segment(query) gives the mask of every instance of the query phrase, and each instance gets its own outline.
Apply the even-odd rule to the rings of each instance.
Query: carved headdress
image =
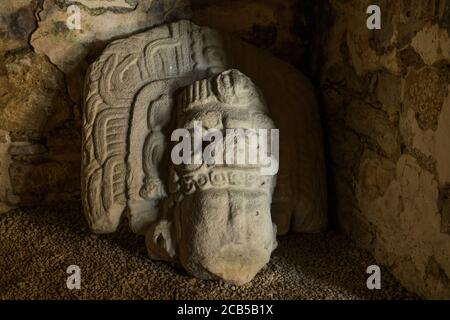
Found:
[[[233,72],[219,76],[213,81],[196,81],[213,76],[234,67],[244,72],[261,88],[273,119],[282,131],[280,153],[281,161],[277,188],[274,195],[273,216],[282,231],[286,233],[292,220],[295,231],[320,231],[326,224],[325,179],[321,143],[320,124],[310,84],[293,68],[252,47],[208,28],[196,26],[188,21],[180,22],[164,25],[110,44],[95,63],[89,69],[86,82],[82,137],[82,196],[85,215],[92,230],[99,233],[115,232],[122,216],[127,216],[134,231],[143,233],[150,222],[157,220],[159,203],[167,194],[168,177],[160,176],[160,168],[169,162],[163,157],[167,150],[168,128],[175,104],[173,98],[179,89],[189,85],[189,91],[184,98],[186,107],[194,107],[201,102],[193,99],[192,91],[202,93],[195,98],[217,99],[222,105],[229,105],[235,108],[247,104],[258,106],[266,106],[260,103],[261,96],[246,77],[235,77]],[[236,119],[228,118],[225,127],[239,127]],[[255,111],[252,118],[265,117]],[[214,116],[209,121],[214,125]]]

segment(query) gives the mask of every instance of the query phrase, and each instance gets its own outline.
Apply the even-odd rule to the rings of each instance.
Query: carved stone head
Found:
[[[164,217],[152,227],[147,235],[147,245],[151,255],[162,259],[180,262],[186,270],[197,277],[208,279],[220,278],[240,284],[250,281],[269,260],[272,251],[276,245],[276,228],[271,219],[270,208],[275,181],[273,176],[264,176],[261,172],[262,165],[259,160],[249,163],[250,149],[252,142],[248,132],[255,132],[259,129],[273,129],[273,123],[266,114],[267,108],[259,91],[249,78],[236,70],[228,70],[211,79],[198,81],[184,89],[180,95],[177,107],[177,127],[189,130],[190,138],[201,134],[202,141],[200,157],[206,155],[210,149],[215,157],[209,162],[204,158],[193,164],[196,140],[190,143],[192,152],[188,154],[190,162],[172,166],[171,177],[172,181]],[[247,156],[241,164],[237,161],[239,152],[246,152]],[[231,142],[242,138],[243,150],[239,150],[237,144]],[[227,150],[231,153],[234,159],[227,158]],[[238,131],[232,129],[239,129],[243,135],[235,135]],[[258,139],[252,147],[258,149]],[[210,138],[209,134],[214,133],[215,140]]]
[[[208,279],[220,278],[237,283],[248,282],[267,262],[276,244],[273,220],[280,235],[292,230],[300,232],[318,232],[326,226],[325,180],[319,119],[313,93],[307,80],[292,67],[249,45],[209,28],[196,26],[187,20],[161,26],[111,43],[90,67],[86,79],[82,135],[82,196],[85,216],[91,230],[96,233],[115,233],[123,218],[127,219],[132,231],[145,236],[150,257],[178,263],[195,276]],[[263,131],[275,127],[268,115],[265,100],[270,110],[270,115],[281,130],[279,162],[265,156],[272,147],[272,133],[265,135]],[[187,136],[180,145],[189,145],[192,149],[179,147],[173,133],[184,128],[179,138]],[[274,173],[267,173],[267,166],[279,168],[276,191]],[[188,149],[178,162],[171,157],[180,149]],[[247,146],[258,154],[244,152]],[[227,143],[239,140],[236,145]]]

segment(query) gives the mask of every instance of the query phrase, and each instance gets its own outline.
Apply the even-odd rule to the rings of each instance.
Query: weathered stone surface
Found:
[[[393,75],[387,72],[381,72],[377,78],[377,96],[378,100],[381,104],[382,108],[388,115],[391,121],[394,122],[398,117],[400,111],[401,101],[402,82],[402,78]]]
[[[450,142],[448,138],[450,135],[450,129],[448,125],[450,122],[450,95],[448,95],[443,102],[442,109],[436,121],[438,125],[436,130],[421,130],[414,111],[408,108],[402,112],[400,119],[400,127],[402,135],[407,147],[411,150],[417,150],[425,156],[431,158],[435,164],[433,169],[431,171],[437,174],[437,178],[442,186],[450,181],[450,168],[448,160],[450,157]]]
[[[109,0],[105,1],[99,0],[55,0],[61,6],[79,5],[84,7],[92,11],[100,14],[108,10],[115,12],[125,12],[134,10],[139,2],[136,0]]]
[[[27,50],[22,50],[17,52],[4,54],[0,62],[0,130],[5,133],[2,140],[0,150],[1,163],[0,168],[0,206],[2,211],[17,205],[28,205],[40,203],[57,194],[60,201],[67,198],[66,193],[77,193],[79,177],[79,150],[76,157],[61,149],[61,153],[57,155],[47,148],[47,142],[53,140],[50,133],[56,133],[73,117],[72,110],[66,91],[63,74],[44,57]],[[66,145],[76,146],[76,140],[71,140],[66,136],[61,136]]]
[[[57,190],[61,193],[67,191],[71,191],[70,188],[75,184],[71,183],[67,183],[69,179],[67,178],[71,177],[77,181],[76,175],[77,165],[73,166],[56,162],[46,162],[39,164],[31,164],[19,161],[14,161],[8,170],[10,170],[11,182],[14,194],[20,194],[23,196],[27,194],[34,197],[42,198],[46,196],[49,190],[59,189]]]
[[[450,181],[450,133],[449,72],[445,65],[449,55],[447,22],[450,10],[445,1],[379,1],[383,14],[381,30],[367,31],[364,12],[371,1],[346,1],[331,1],[330,11],[335,19],[328,33],[324,50],[326,61],[322,77],[326,95],[324,110],[330,148],[332,190],[336,190],[335,201],[339,225],[355,242],[374,253],[379,263],[387,265],[406,288],[428,298],[450,298],[450,265],[447,192]]]
[[[450,62],[450,40],[449,35],[447,30],[439,27],[439,25],[435,24],[426,27],[420,30],[412,40],[411,45],[415,51],[419,53],[423,60],[426,64],[431,65],[443,61]]]
[[[450,139],[447,137],[450,137],[450,94],[446,98],[443,105],[440,116],[438,120],[439,125],[436,131],[435,140],[435,146],[434,157],[436,160],[437,165],[436,166],[438,177],[440,184],[447,184],[450,180],[450,161],[448,161],[450,158]],[[448,89],[449,94],[450,92],[450,85]]]
[[[447,94],[447,85],[439,71],[429,67],[423,69],[418,71],[413,71],[407,76],[405,86],[405,105],[411,108],[415,111],[419,125],[423,130],[431,129],[436,130],[438,123],[438,118],[440,114],[443,102]]]
[[[311,52],[313,48],[316,33],[314,32],[317,27],[317,14],[320,4],[314,1],[280,0],[246,0],[242,1],[228,0],[213,1],[209,0],[191,0],[193,14],[192,21],[197,24],[214,28],[218,30],[232,34],[260,48],[266,49],[278,57],[305,71],[311,71],[315,66],[311,65]]]
[[[418,293],[432,297],[448,297],[450,289],[445,282],[426,271],[429,258],[437,259],[436,265],[442,270],[445,276],[448,265],[448,256],[444,249],[449,240],[449,235],[441,233],[441,220],[438,204],[438,183],[432,174],[422,169],[414,157],[406,155],[400,158],[397,164],[396,175],[395,179],[390,183],[383,196],[371,201],[363,192],[359,195],[361,211],[365,213],[370,223],[375,224],[385,237],[378,239],[375,245],[375,255],[379,258],[387,257],[392,265],[394,273],[402,279],[408,279],[407,284]],[[427,275],[427,281],[435,284],[431,287],[422,287],[423,274]],[[416,274],[410,274],[409,267],[416,270]]]
[[[14,1],[2,1],[0,4],[0,53],[8,51],[26,48],[29,46],[28,41],[29,37],[36,27],[36,21],[34,15],[37,5],[37,1],[31,0],[16,0]]]
[[[165,145],[164,132],[175,107],[173,94],[181,87],[194,83],[184,100],[212,97],[203,103],[212,103],[216,94],[218,105],[250,104],[244,99],[255,96],[249,79],[236,71],[226,72],[213,80],[194,81],[218,74],[231,67],[235,67],[246,73],[260,88],[265,97],[272,119],[284,134],[280,138],[280,182],[275,192],[273,211],[278,213],[282,232],[287,232],[291,221],[293,230],[314,232],[322,230],[326,225],[324,171],[321,144],[321,131],[313,93],[307,81],[290,67],[250,46],[208,28],[201,28],[185,21],[160,27],[111,44],[91,67],[88,77],[83,133],[83,197],[86,214],[92,230],[102,233],[115,231],[125,208],[133,231],[145,234],[150,226],[147,242],[152,256],[171,261],[178,261],[193,274],[205,278],[218,277],[238,283],[247,283],[268,260],[275,239],[270,221],[271,190],[272,183],[263,180],[261,190],[249,188],[247,197],[233,190],[233,181],[224,190],[215,188],[195,191],[199,186],[208,185],[208,179],[192,180],[181,177],[170,182],[164,173]],[[183,115],[183,104],[177,108],[178,125],[184,126],[200,114],[207,126],[216,127],[222,118],[224,128],[249,125],[264,126],[264,113],[256,114],[244,121],[237,117],[239,108],[229,115],[227,110],[220,117],[211,113]],[[180,202],[176,196],[180,187],[184,190],[186,199]],[[285,117],[295,112],[301,115],[302,126],[295,117]],[[220,96],[229,85],[234,95]],[[233,216],[231,226],[224,220],[227,212]],[[167,198],[167,191],[169,196],[162,206],[163,217],[159,209],[161,200]],[[248,230],[248,240],[238,241]],[[238,177],[231,170],[229,178],[233,180]],[[224,109],[210,106],[211,111]],[[261,100],[256,110],[265,104]],[[254,221],[250,212],[256,212]],[[196,167],[187,170],[202,170]]]
[[[70,200],[79,192],[79,183],[80,159],[79,152],[74,153],[70,153],[67,148],[58,150],[55,149],[52,143],[48,144],[47,147],[40,143],[44,139],[34,141],[30,135],[12,135],[6,132],[4,133],[5,142],[0,143],[0,151],[2,151],[2,161],[0,161],[0,178],[2,182],[0,189],[0,201],[2,210],[6,211],[12,207],[19,205],[32,205],[47,202]],[[67,135],[65,138],[67,143]]]
[[[346,60],[343,59],[349,59],[357,75],[362,75],[367,72],[372,72],[384,68],[394,74],[399,74],[400,70],[397,57],[397,48],[391,44],[395,38],[388,35],[394,30],[387,26],[388,20],[383,18],[384,24],[382,30],[377,31],[378,37],[382,39],[381,45],[387,49],[381,56],[371,44],[373,32],[366,27],[367,15],[364,14],[369,5],[373,4],[370,0],[354,1],[346,1],[332,0],[333,14],[336,20],[333,28],[330,32],[327,41],[329,43],[333,42],[334,49],[327,45],[325,49],[325,54],[330,65],[335,63],[340,64]],[[380,5],[384,13],[389,13],[397,4],[387,1],[381,1]],[[345,48],[347,57],[342,57],[342,48],[339,43],[344,39],[345,43]],[[342,32],[345,30],[351,30],[351,32]]]
[[[11,163],[11,157],[8,152],[11,145],[11,138],[8,132],[0,129],[0,187],[0,213],[6,212],[10,210],[13,205],[15,205],[18,200],[17,198],[13,196],[12,188],[11,183],[9,172],[9,167]]]
[[[45,146],[38,144],[34,144],[30,145],[29,144],[25,145],[13,145],[9,150],[9,154],[13,156],[27,155],[40,154],[46,153],[47,150],[46,150]]]
[[[61,125],[71,114],[71,109],[65,89],[64,82],[64,78],[61,72],[48,61],[45,56],[37,55],[30,51],[24,51],[14,55],[6,55],[0,61],[0,128],[9,131],[32,131],[41,133]]]
[[[375,199],[384,195],[385,192],[390,183],[394,180],[396,167],[394,162],[382,157],[371,151],[366,150],[361,160],[360,169],[358,180],[360,182],[359,187],[361,188],[360,192],[370,199]]]
[[[77,0],[18,0],[16,1],[2,1],[0,5],[0,116],[0,129],[6,130],[10,141],[2,145],[0,183],[1,187],[0,206],[8,208],[13,204],[36,204],[52,199],[59,201],[79,195],[79,169],[81,132],[80,127],[84,76],[89,63],[93,61],[108,41],[132,34],[153,25],[190,16],[189,1],[181,0],[155,0],[151,1],[119,0]],[[58,177],[59,183],[44,184],[38,197],[27,194],[15,194],[10,184],[10,172],[9,167],[14,162],[26,163],[30,172],[33,166],[41,166],[45,163],[52,163],[45,171],[52,175],[59,173],[66,176]],[[74,13],[66,11],[71,5],[79,6],[81,15],[81,30],[69,30],[66,23],[68,18]],[[60,170],[54,163],[58,163],[64,168],[73,168],[69,176],[65,170]],[[14,181],[21,184],[27,184],[16,177]],[[60,181],[65,188],[59,188]],[[37,54],[27,50],[32,48]],[[40,167],[35,172],[43,172]]]
[[[3,1],[0,5],[0,53],[8,52],[8,56],[0,59],[0,94],[5,98],[15,97],[17,101],[12,101],[5,107],[7,101],[0,99],[0,109],[3,114],[0,130],[5,122],[12,142],[22,141],[26,144],[19,148],[34,149],[40,144],[48,150],[44,153],[35,153],[18,155],[2,154],[13,161],[22,161],[29,164],[36,164],[55,161],[71,166],[79,159],[80,130],[83,81],[88,65],[100,54],[106,44],[112,40],[130,35],[154,25],[189,17],[192,15],[188,0],[147,0],[143,1],[125,0],[19,0],[15,1]],[[277,4],[270,4],[271,0],[264,5],[265,12],[278,8],[278,14],[271,20],[260,19],[253,14],[254,24],[246,24],[245,39],[261,47],[267,48],[284,59],[309,66],[304,60],[305,48],[311,44],[312,35],[311,28],[313,20],[304,19],[313,8],[294,1],[277,0]],[[66,23],[71,13],[66,11],[70,5],[77,5],[81,10],[81,30],[68,30]],[[25,69],[24,61],[18,62],[31,45],[38,54]],[[206,7],[211,7],[212,2],[196,1],[196,10],[200,12]],[[57,190],[49,189],[46,198],[65,199],[64,193],[58,198]],[[22,75],[7,74],[11,68],[15,70],[22,69]],[[65,73],[56,76],[56,82],[52,84],[53,74],[58,69]],[[9,172],[6,160],[2,176],[9,177]],[[230,25],[225,19],[213,19],[219,24]],[[226,14],[232,18],[237,14],[229,9]],[[61,100],[67,100],[66,90],[69,95],[71,102],[67,104]],[[12,77],[15,83],[13,89],[9,83]],[[0,183],[5,186],[9,185],[9,179]],[[290,219],[285,219],[285,226],[290,226]],[[67,182],[71,184],[74,179],[68,178]],[[209,13],[220,12],[215,8]],[[40,59],[48,67],[41,66]],[[18,108],[11,108],[17,102]],[[10,92],[6,96],[2,90]],[[297,10],[289,11],[294,6]]]
[[[398,130],[393,124],[389,122],[388,117],[381,111],[376,109],[369,105],[355,99],[348,107],[346,121],[348,126],[368,139],[368,140],[375,148],[379,148],[386,156],[394,158],[398,157],[400,153],[400,147],[399,143]]]

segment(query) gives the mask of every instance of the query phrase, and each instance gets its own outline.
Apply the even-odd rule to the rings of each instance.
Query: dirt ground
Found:
[[[80,203],[71,203],[57,206],[19,209],[0,216],[0,299],[407,299],[415,297],[402,288],[386,270],[382,268],[382,290],[368,290],[366,286],[366,267],[377,263],[370,255],[358,249],[345,238],[332,232],[315,235],[292,235],[279,238],[279,245],[267,267],[249,284],[238,287],[218,281],[203,281],[190,277],[182,271],[164,263],[151,261],[147,258],[143,239],[132,234],[124,224],[116,234],[99,236],[90,233],[84,220]],[[69,265],[78,265],[81,269],[81,290],[69,290],[66,285],[68,275],[66,271]]]

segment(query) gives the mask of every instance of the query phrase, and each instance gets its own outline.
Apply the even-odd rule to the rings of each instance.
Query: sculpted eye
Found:
[[[256,211],[256,216],[259,216],[260,212],[258,211]]]

